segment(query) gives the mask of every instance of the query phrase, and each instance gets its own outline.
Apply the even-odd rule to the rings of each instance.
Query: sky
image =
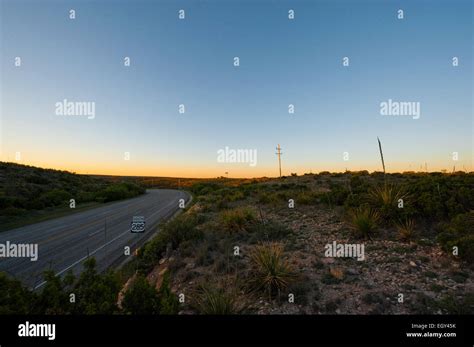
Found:
[[[344,1],[226,0],[195,1],[0,0],[0,113],[0,160],[91,174],[197,177],[251,177],[279,175],[275,146],[281,145],[282,174],[350,170],[381,170],[377,137],[381,139],[387,171],[450,170],[473,170],[473,4],[471,0]],[[420,117],[380,114],[380,104],[389,101],[420,103]],[[56,104],[65,99],[72,102],[94,102],[95,117],[56,114]],[[218,161],[218,151],[225,148],[257,152],[256,165]],[[184,20],[178,17],[181,8],[186,12]],[[294,10],[294,19],[287,18],[289,9]],[[130,57],[130,66],[124,66],[124,57]],[[239,57],[241,66],[234,66],[234,57]],[[343,66],[343,57],[349,57],[349,66]],[[294,115],[287,112],[290,104],[294,105]],[[16,57],[21,57],[21,66],[15,66]],[[75,10],[75,19],[70,19],[70,9]],[[179,113],[179,104],[184,104],[185,112]],[[453,57],[458,57],[458,66],[453,66]],[[397,18],[402,8],[404,19]]]

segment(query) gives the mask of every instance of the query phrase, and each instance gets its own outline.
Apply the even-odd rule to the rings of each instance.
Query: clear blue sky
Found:
[[[429,1],[258,1],[241,0],[237,1],[21,1],[1,0],[1,64],[2,160],[14,161],[16,151],[21,153],[21,163],[72,170],[77,172],[177,176],[218,176],[227,171],[231,177],[277,175],[276,144],[283,146],[283,173],[352,169],[380,170],[376,136],[381,137],[388,171],[418,170],[427,161],[429,170],[473,168],[473,6],[471,0]],[[92,121],[82,117],[63,117],[55,115],[55,103],[63,100],[96,102],[96,117]],[[421,118],[380,116],[380,102],[389,100],[421,102]],[[236,149],[258,149],[258,163],[255,168],[245,164],[223,164],[216,161],[218,150],[227,146]],[[178,20],[178,9],[186,10],[186,20]],[[405,20],[397,20],[397,9],[404,9]],[[233,67],[233,56],[240,56],[241,67]],[[295,9],[295,21],[288,20],[288,9]],[[123,67],[124,56],[131,57],[131,67]],[[350,67],[342,67],[343,56],[350,57]],[[76,20],[69,20],[69,9],[76,9]],[[13,66],[17,55],[23,60],[20,68]],[[459,57],[459,67],[452,67],[452,56]],[[288,114],[288,104],[295,104],[295,115]],[[452,162],[452,152],[459,152],[459,162]],[[186,114],[177,113],[181,102],[186,108]],[[131,161],[123,161],[124,152],[130,152]],[[343,152],[349,152],[349,161],[343,161]]]

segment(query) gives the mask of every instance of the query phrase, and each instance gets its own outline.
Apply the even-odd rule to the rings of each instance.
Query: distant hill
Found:
[[[13,163],[0,162],[0,231],[19,223],[26,224],[29,219],[40,219],[54,211],[63,210],[70,213],[70,200],[74,198],[77,209],[86,206],[133,197],[145,193],[145,188],[132,180],[116,177],[112,180],[104,177],[81,175],[65,171],[41,168]]]

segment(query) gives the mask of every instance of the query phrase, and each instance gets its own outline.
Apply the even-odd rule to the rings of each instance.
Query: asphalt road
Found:
[[[70,269],[77,275],[82,269],[82,264],[88,255],[96,258],[98,271],[102,271],[124,259],[124,248],[129,245],[132,250],[132,255],[137,242],[149,237],[156,229],[157,224],[173,215],[179,208],[179,199],[185,199],[186,203],[190,197],[186,192],[166,189],[154,189],[141,196],[126,200],[109,204],[93,209],[67,216],[7,231],[0,233],[0,243],[4,244],[8,241],[17,244],[25,243],[30,244],[34,243],[38,244],[38,261],[32,261],[28,258],[0,258],[0,271],[4,271],[18,279],[31,288],[36,289],[41,288],[44,284],[42,272],[51,268],[59,275],[63,275]],[[145,233],[132,233],[130,229],[133,216],[145,216],[146,228]]]

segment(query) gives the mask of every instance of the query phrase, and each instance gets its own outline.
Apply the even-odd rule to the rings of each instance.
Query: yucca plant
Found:
[[[398,231],[398,238],[404,241],[409,241],[413,239],[415,232],[416,225],[414,220],[410,218],[405,219],[405,220],[398,222],[396,226]]]
[[[242,312],[244,308],[239,299],[236,290],[231,286],[226,289],[210,285],[202,285],[198,291],[196,296],[197,298],[194,306],[201,314],[214,315],[222,315],[237,314]]]
[[[276,294],[280,296],[281,291],[287,288],[289,284],[296,279],[296,275],[288,261],[284,255],[283,246],[279,243],[269,243],[255,246],[250,255],[252,267],[250,285],[256,290],[262,290],[268,294],[270,299]]]
[[[398,211],[398,207],[400,199],[405,200],[407,196],[403,189],[396,185],[387,183],[382,184],[384,185],[378,185],[373,187],[368,191],[369,201],[371,205],[379,210],[382,218],[387,219],[393,219]]]
[[[378,144],[383,170],[383,174],[384,180],[383,185],[378,185],[374,187],[368,191],[369,198],[369,202],[376,208],[380,211],[381,217],[387,221],[392,220],[395,218],[400,200],[406,199],[408,196],[406,192],[401,188],[394,184],[387,183],[386,169],[382,146],[380,139],[377,137]]]
[[[366,238],[370,238],[376,230],[378,223],[380,219],[380,213],[377,211],[367,206],[364,205],[360,207],[350,210],[348,216],[348,222],[355,235],[358,237]]]

